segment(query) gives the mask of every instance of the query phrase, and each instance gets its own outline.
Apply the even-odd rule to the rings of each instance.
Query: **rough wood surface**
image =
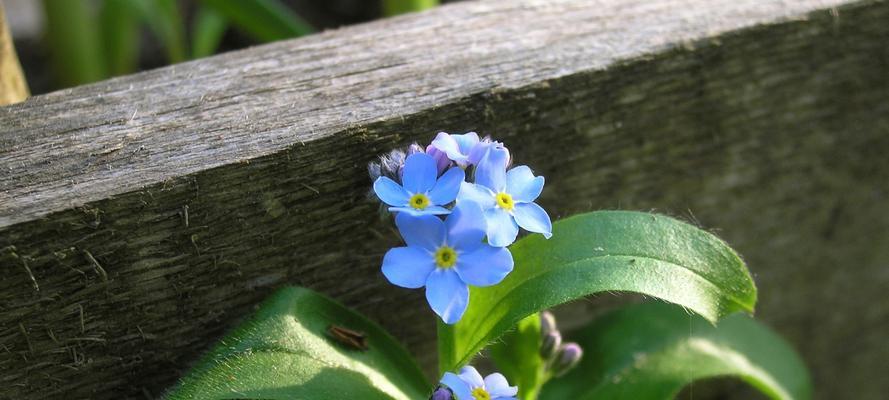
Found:
[[[599,208],[655,209],[696,219],[705,227],[714,227],[746,257],[760,287],[760,318],[774,325],[804,353],[823,398],[879,399],[889,388],[877,374],[889,353],[885,345],[889,305],[880,300],[889,282],[889,188],[889,100],[888,2],[880,1],[802,0],[515,1],[460,3],[435,10],[247,50],[36,97],[0,110],[0,360],[0,398],[126,398],[158,395],[206,349],[275,287],[297,283],[325,292],[372,316],[405,341],[425,365],[434,365],[434,323],[418,292],[391,287],[378,272],[381,256],[395,238],[364,197],[369,185],[363,166],[378,153],[413,140],[428,140],[434,132],[475,130],[502,138],[520,159],[548,177],[543,203],[556,217]]]
[[[9,27],[6,20],[4,6],[0,1],[0,106],[19,102],[27,98],[29,94],[28,87],[26,82],[17,57]]]

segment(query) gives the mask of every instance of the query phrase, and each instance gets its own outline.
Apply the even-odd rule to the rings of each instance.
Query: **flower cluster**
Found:
[[[396,214],[395,223],[407,246],[390,249],[383,259],[382,272],[391,283],[406,288],[426,288],[426,298],[434,312],[447,324],[453,324],[460,320],[469,303],[469,285],[481,287],[496,285],[513,270],[513,257],[506,248],[516,240],[520,228],[550,237],[552,228],[549,216],[535,201],[542,191],[544,178],[533,174],[528,166],[510,167],[510,153],[504,145],[489,138],[480,139],[475,132],[457,135],[440,132],[429,146],[411,145],[406,151],[396,150],[379,158],[379,162],[369,164],[375,196],[388,206],[388,211]]]

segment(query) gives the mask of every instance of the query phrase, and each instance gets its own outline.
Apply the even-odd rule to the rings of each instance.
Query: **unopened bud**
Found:
[[[540,313],[541,335],[545,337],[548,334],[552,332],[557,332],[556,321],[554,315],[550,311],[546,310]]]
[[[439,387],[434,391],[429,400],[452,400],[453,395],[450,389],[442,387]]]
[[[374,182],[382,176],[386,177],[395,181],[401,183],[402,170],[406,159],[405,152],[401,150],[393,150],[387,153],[378,157],[378,161],[370,162],[367,167],[371,181]],[[380,201],[372,187],[367,194],[367,198],[372,201]],[[381,216],[386,217],[389,215],[385,207],[381,209]]]
[[[424,148],[420,145],[415,142],[408,146],[408,148],[406,154],[408,156],[419,153],[425,153]]]
[[[562,339],[560,332],[556,331],[552,331],[545,335],[542,340],[542,344],[540,350],[540,354],[543,359],[548,360],[554,356],[561,345]]]
[[[373,162],[368,165],[368,171],[371,178],[374,181],[381,176],[387,177],[399,183],[401,182],[401,171],[405,162],[406,157],[404,151],[400,150],[392,150],[390,152],[380,156],[378,162]]]
[[[382,174],[381,169],[381,164],[378,162],[370,162],[368,165],[368,173],[372,182],[376,181],[381,175]]]
[[[556,377],[563,375],[578,364],[582,358],[583,352],[581,347],[576,343],[570,342],[563,345],[559,350],[555,360],[552,366],[552,372]]]

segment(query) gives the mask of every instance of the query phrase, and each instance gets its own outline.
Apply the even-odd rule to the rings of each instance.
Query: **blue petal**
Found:
[[[435,205],[444,205],[455,201],[460,190],[461,184],[465,178],[465,173],[461,168],[453,167],[446,171],[436,182],[431,190],[428,194],[431,203]]]
[[[446,371],[441,380],[440,383],[450,388],[457,400],[473,400],[470,388],[467,383],[454,374]]]
[[[479,141],[477,134],[473,131],[463,135],[450,135],[444,132],[440,132],[432,142],[432,146],[446,153],[450,159],[464,166],[469,152]]]
[[[470,152],[468,158],[468,162],[473,165],[477,165],[486,154],[492,149],[499,149],[507,152],[507,160],[509,159],[509,155],[508,150],[502,143],[493,141],[486,141],[479,142]]]
[[[507,212],[500,208],[495,208],[485,211],[485,217],[487,224],[487,235],[489,244],[496,247],[504,247],[513,243],[517,237],[518,231],[518,227],[512,216]]]
[[[387,209],[391,212],[404,213],[414,216],[431,215],[446,215],[452,212],[451,210],[438,206],[429,206],[422,210],[419,210],[409,206],[405,207],[390,207]]]
[[[382,272],[389,282],[397,286],[414,289],[419,288],[424,286],[429,275],[435,268],[433,256],[426,250],[416,247],[397,247],[389,250],[383,258]]]
[[[431,145],[447,154],[448,158],[454,161],[465,161],[466,155],[460,151],[459,144],[452,136],[445,132],[439,132],[436,137],[431,143]]]
[[[482,240],[486,233],[486,225],[483,212],[479,206],[473,202],[464,202],[457,205],[449,216],[445,220],[448,232],[447,237],[447,243],[459,251],[469,251],[478,247],[483,244]]]
[[[457,198],[457,202],[458,206],[462,202],[475,202],[484,210],[486,210],[495,207],[495,194],[489,189],[485,187],[467,182],[463,182],[461,185],[460,191]]]
[[[509,159],[509,152],[504,148],[494,148],[492,147],[480,161],[475,172],[475,183],[486,187],[496,192],[501,192],[505,190],[506,186],[506,170]]]
[[[542,233],[548,240],[552,235],[552,224],[550,218],[544,209],[535,203],[516,203],[513,212],[516,223],[524,229],[531,232]]]
[[[513,269],[514,263],[511,253],[505,248],[501,247],[495,247],[485,244],[474,250],[459,255],[457,259],[456,269],[462,280],[469,285],[484,287],[494,285],[501,282]]]
[[[469,296],[468,286],[462,282],[456,272],[452,269],[435,269],[428,277],[426,283],[426,297],[428,302],[435,313],[447,324],[453,324],[460,320],[467,307]]]
[[[459,378],[469,385],[470,388],[484,387],[484,381],[482,377],[477,370],[473,367],[467,365],[460,369]]]
[[[479,138],[476,132],[467,132],[466,134],[458,135],[452,135],[453,139],[457,142],[461,153],[465,155],[468,155],[475,145],[479,144]]]
[[[373,188],[375,193],[383,202],[392,206],[404,206],[408,203],[410,196],[404,188],[390,178],[380,176],[374,183]]]
[[[434,185],[438,176],[436,163],[432,157],[423,153],[416,153],[407,157],[404,167],[402,179],[404,188],[412,194],[428,192]]]
[[[446,236],[446,228],[444,223],[440,218],[430,215],[415,216],[404,213],[399,213],[395,219],[398,229],[408,246],[421,248],[433,253],[445,242]]]
[[[507,178],[506,190],[513,198],[517,202],[533,202],[540,194],[544,185],[544,176],[535,177],[529,167],[523,165],[510,169],[507,173]]]
[[[485,377],[484,381],[486,390],[492,395],[492,398],[499,398],[513,396],[517,395],[517,386],[509,386],[508,382],[502,374],[498,373],[492,373]]]

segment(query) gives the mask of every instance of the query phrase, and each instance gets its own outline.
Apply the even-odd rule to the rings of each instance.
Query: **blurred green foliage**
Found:
[[[46,19],[46,33],[54,70],[61,84],[68,86],[100,80],[108,76],[102,52],[100,33],[96,24],[92,23],[94,18],[88,3],[81,1],[59,0],[43,0]]]
[[[47,26],[45,35],[52,64],[59,83],[64,86],[73,86],[133,72],[138,69],[142,34],[142,29],[146,28],[159,43],[169,64],[212,55],[217,51],[227,30],[232,27],[261,43],[307,35],[315,31],[312,26],[280,0],[42,0]],[[383,14],[387,16],[426,9],[437,5],[439,0],[382,0]]]
[[[305,35],[313,31],[311,26],[283,4],[276,0],[259,0],[241,1],[219,0],[203,0],[202,3],[218,11],[240,28],[258,40],[266,42],[278,40]]]
[[[136,71],[139,64],[141,31],[145,26],[162,46],[168,63],[175,63],[210,55],[216,52],[226,31],[231,27],[241,31],[259,42],[265,42],[307,35],[315,29],[278,0],[202,0],[194,2],[182,2],[175,0],[42,0],[47,25],[45,38],[47,42],[50,56],[59,83],[65,86],[74,86]],[[185,6],[193,6],[193,17],[190,24],[184,16]]]

